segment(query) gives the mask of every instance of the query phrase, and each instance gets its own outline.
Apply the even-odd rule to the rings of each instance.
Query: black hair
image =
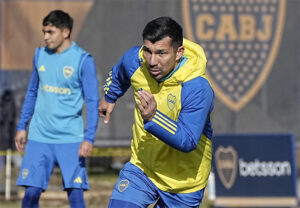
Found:
[[[170,37],[172,41],[171,42],[172,46],[176,51],[178,47],[182,46],[183,40],[183,33],[182,28],[176,21],[169,17],[160,17],[148,22],[143,31],[143,41],[148,40],[153,43],[157,41],[161,40],[166,37]]]
[[[44,18],[43,22],[43,26],[53,25],[54,26],[61,29],[65,29],[66,28],[70,30],[70,35],[72,30],[73,24],[73,20],[71,16],[67,13],[61,10],[53,10]]]

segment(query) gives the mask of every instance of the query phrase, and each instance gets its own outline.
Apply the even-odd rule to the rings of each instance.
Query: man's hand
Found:
[[[99,117],[100,117],[104,118],[104,123],[108,123],[110,119],[111,113],[113,112],[115,105],[115,103],[110,103],[106,101],[104,97],[103,97],[100,102],[99,105]]]
[[[86,141],[83,141],[80,146],[79,151],[79,157],[86,157],[84,158],[91,156],[93,147],[93,144],[90,143]]]
[[[19,152],[23,152],[25,148],[27,141],[27,134],[25,130],[19,130],[21,131],[17,131],[15,138],[15,142],[16,148]]]
[[[141,113],[141,115],[144,121],[148,121],[152,120],[156,112],[157,106],[157,105],[156,101],[154,97],[151,93],[146,91],[141,90],[139,91],[138,92],[138,97],[140,102],[136,102],[137,105]]]

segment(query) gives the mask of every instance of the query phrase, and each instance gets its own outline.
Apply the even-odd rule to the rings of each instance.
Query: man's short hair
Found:
[[[43,26],[53,25],[54,26],[61,29],[65,29],[66,28],[70,30],[70,35],[72,30],[73,24],[73,20],[71,16],[67,13],[61,10],[53,10],[44,18],[43,22]]]
[[[153,43],[157,41],[161,40],[166,37],[170,37],[172,41],[171,44],[176,51],[178,47],[182,46],[183,38],[183,33],[182,28],[176,21],[169,17],[160,17],[148,22],[143,31],[143,41],[147,40]]]

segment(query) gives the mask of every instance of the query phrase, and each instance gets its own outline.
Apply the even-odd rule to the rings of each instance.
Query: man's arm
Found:
[[[15,137],[15,141],[16,149],[20,152],[24,151],[27,141],[27,137],[26,133],[27,134],[26,130],[18,130]]]
[[[30,81],[28,87],[23,104],[21,111],[20,118],[19,122],[17,126],[17,130],[26,130],[28,123],[31,118],[34,111],[34,109],[37,97],[37,94],[39,82],[38,74],[36,69],[33,69]]]
[[[108,123],[110,120],[111,115],[115,107],[115,104],[118,98],[120,97],[126,92],[130,85],[130,82],[126,75],[124,66],[123,65],[123,56],[122,58],[112,69],[109,73],[104,86],[104,96],[101,100],[99,104],[99,109],[98,113],[100,117],[104,118],[104,123]]]
[[[37,49],[33,60],[33,69],[30,81],[28,86],[23,105],[21,110],[19,122],[17,126],[17,132],[15,138],[15,144],[18,151],[21,152],[25,149],[25,146],[27,142],[27,135],[26,130],[28,123],[31,118],[33,114],[37,97],[38,88],[39,84],[39,79],[37,70],[36,66],[36,62],[38,57],[39,49]]]
[[[183,88],[185,87],[182,98],[182,109],[180,113],[177,122],[167,116],[157,109],[153,112],[153,107],[147,111],[152,112],[148,116],[152,120],[145,119],[145,113],[144,109],[147,109],[147,107],[139,108],[144,119],[144,127],[147,131],[155,136],[167,144],[180,151],[184,152],[188,152],[192,151],[197,148],[202,133],[203,133],[210,138],[212,129],[207,129],[206,122],[210,119],[209,117],[213,107],[214,94],[210,86],[207,81],[202,78],[199,79],[203,79],[200,84],[194,85],[193,81],[187,84]],[[155,106],[150,98],[146,98],[147,100],[140,102],[145,104]],[[137,103],[138,106],[141,105]],[[152,114],[153,118],[150,116]]]
[[[110,118],[115,106],[115,103],[110,103],[105,100],[105,97],[103,97],[100,102],[99,105],[99,117],[105,118],[104,119],[104,123],[108,123],[110,120]]]
[[[97,129],[98,121],[98,117],[97,115],[99,98],[98,89],[98,83],[95,63],[92,57],[90,55],[85,58],[83,65],[81,73],[82,81],[83,93],[86,105],[87,112],[86,119],[86,126],[84,136],[84,140],[81,145],[79,151],[79,156],[86,157],[91,155],[92,151],[95,134]]]
[[[104,92],[105,96],[101,100],[99,104],[99,116],[104,118],[104,123],[108,123],[110,119],[111,114],[113,111],[115,106],[116,100],[124,94],[131,85],[130,78],[137,68],[139,67],[138,54],[140,47],[134,47],[129,50],[124,54],[120,60],[112,69],[109,73],[104,86]]]

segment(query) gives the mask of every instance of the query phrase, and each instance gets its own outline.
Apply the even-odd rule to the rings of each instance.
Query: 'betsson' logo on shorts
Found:
[[[55,86],[45,85],[42,87],[42,91],[52,93],[59,94],[63,94],[70,95],[71,93],[71,89],[69,88],[64,88]]]
[[[253,177],[258,176],[256,177],[277,176],[290,176],[292,171],[291,170],[291,166],[290,162],[286,161],[281,161],[283,162],[277,161],[259,161],[257,158],[256,160],[247,162],[242,159],[239,159],[239,166],[240,176],[245,177]]]

